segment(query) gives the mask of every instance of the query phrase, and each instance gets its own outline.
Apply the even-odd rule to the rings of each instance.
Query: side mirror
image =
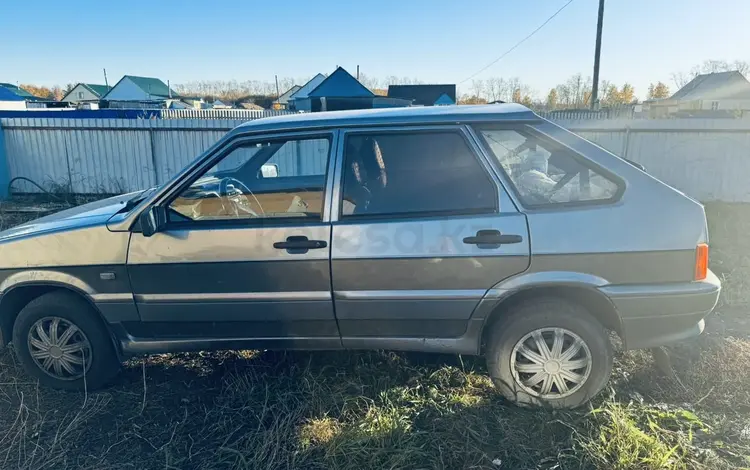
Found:
[[[261,171],[261,176],[264,178],[274,178],[278,177],[279,173],[277,164],[267,164],[262,164]]]
[[[167,217],[165,208],[160,206],[151,206],[139,216],[139,220],[143,236],[149,237],[160,231],[162,231],[166,225]]]

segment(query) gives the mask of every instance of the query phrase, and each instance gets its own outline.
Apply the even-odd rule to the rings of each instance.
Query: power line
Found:
[[[560,8],[537,28],[501,55],[486,66],[462,81],[458,84],[462,84],[483,72],[495,64],[509,54],[518,47],[533,36],[545,26],[569,5],[574,1],[570,0]]]

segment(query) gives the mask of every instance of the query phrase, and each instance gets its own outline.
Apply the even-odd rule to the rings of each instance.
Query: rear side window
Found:
[[[345,144],[341,213],[342,217],[395,215],[400,216],[425,215],[445,213],[488,213],[496,211],[497,203],[496,187],[460,133],[447,131],[405,133],[368,133],[348,135]]]
[[[563,147],[516,130],[485,128],[479,127],[477,131],[510,180],[524,205],[533,206],[553,204],[602,202],[611,201],[619,195],[620,187],[615,181],[592,167]]]

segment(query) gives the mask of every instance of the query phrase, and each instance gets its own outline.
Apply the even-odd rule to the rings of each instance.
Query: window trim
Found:
[[[329,190],[329,182],[338,139],[338,132],[329,129],[321,131],[285,133],[261,134],[246,136],[240,136],[226,142],[210,156],[203,160],[195,167],[165,195],[153,205],[163,206],[169,212],[171,203],[189,186],[237,148],[264,142],[275,141],[326,139],[329,143],[326,171],[324,177],[322,209],[321,216],[317,218],[289,217],[266,217],[235,219],[222,219],[179,221],[173,221],[167,220],[166,230],[196,230],[230,228],[255,228],[301,226],[314,226],[328,223],[330,215],[326,209],[330,206],[329,201],[331,194]]]
[[[539,130],[529,125],[498,124],[494,122],[470,123],[471,131],[479,143],[483,151],[491,161],[493,166],[502,176],[505,185],[512,193],[517,204],[529,211],[593,207],[617,204],[621,199],[626,189],[626,183],[620,176],[594,162],[566,144]],[[497,159],[488,143],[481,132],[483,127],[495,130],[503,130],[517,132],[523,136],[531,136],[537,138],[542,148],[545,144],[562,149],[572,158],[584,167],[607,178],[617,186],[617,190],[611,198],[580,201],[553,202],[533,204],[524,201],[515,184]]]
[[[381,221],[388,220],[401,221],[431,219],[443,217],[457,217],[487,215],[494,215],[502,212],[502,186],[487,164],[480,151],[462,125],[458,124],[454,125],[437,124],[436,125],[398,126],[382,126],[350,127],[341,129],[336,157],[336,170],[333,181],[334,189],[331,211],[331,221],[342,225]],[[352,135],[371,134],[413,134],[415,133],[449,133],[458,134],[464,141],[468,149],[485,175],[495,194],[493,208],[489,210],[483,209],[451,210],[393,213],[379,214],[354,214],[345,216],[342,214],[343,206],[344,161],[347,138]]]

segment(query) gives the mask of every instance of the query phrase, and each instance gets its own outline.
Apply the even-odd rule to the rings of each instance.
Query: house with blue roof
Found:
[[[411,103],[406,101],[377,96],[342,67],[338,67],[335,71],[328,76],[318,74],[299,90],[290,96],[287,107],[293,110],[310,112],[355,109],[364,109],[378,107],[394,107],[407,106]]]
[[[23,89],[15,85],[8,83],[0,83],[0,109],[13,109],[42,108],[47,107],[49,103],[53,103],[55,101],[38,97]]]
[[[22,97],[14,93],[10,90],[2,86],[4,84],[0,84],[0,110],[26,110],[26,100]]]

